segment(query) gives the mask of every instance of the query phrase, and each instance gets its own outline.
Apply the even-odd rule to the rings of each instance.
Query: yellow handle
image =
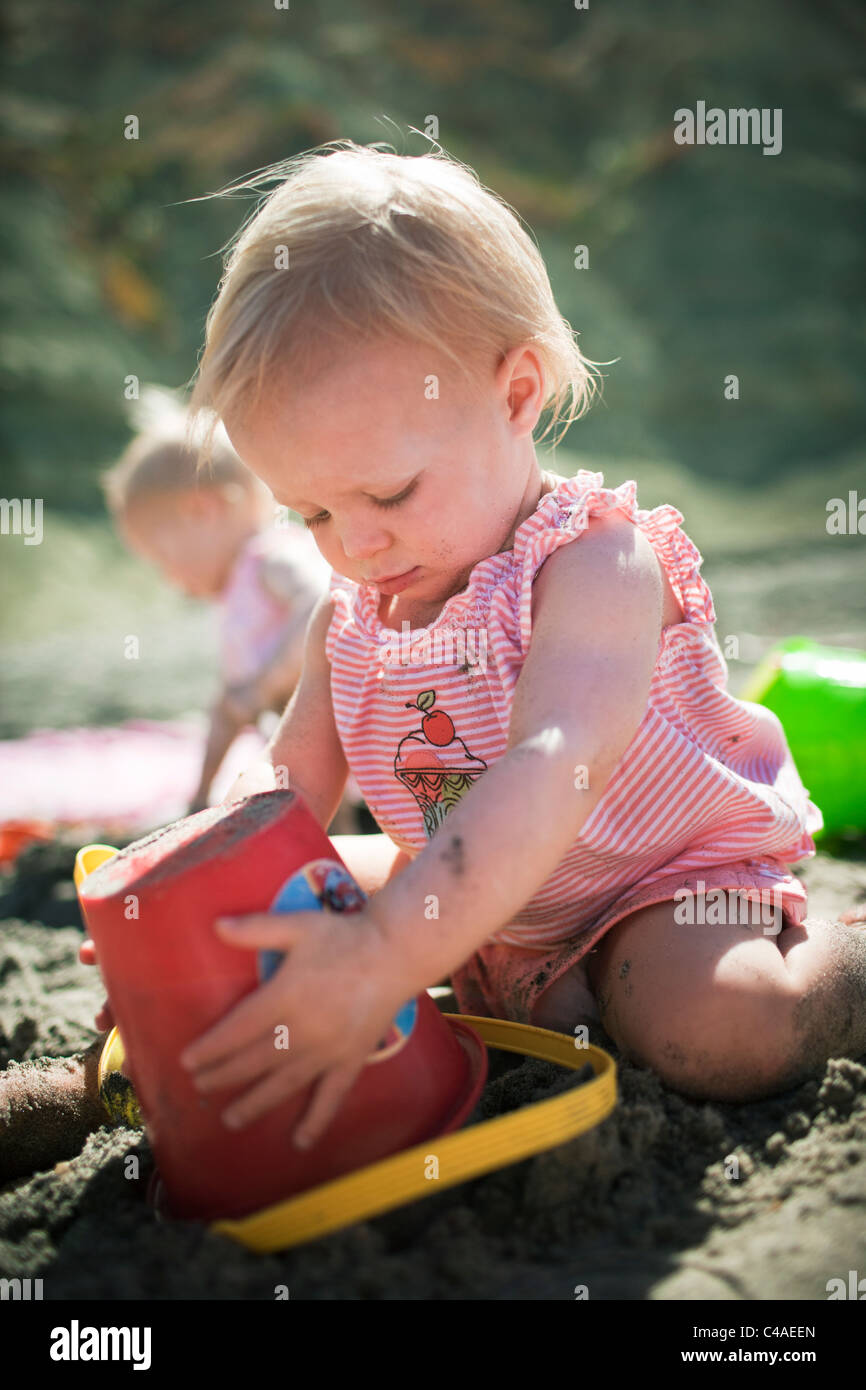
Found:
[[[243,1218],[212,1222],[210,1229],[227,1236],[257,1253],[270,1253],[311,1240],[558,1145],[588,1130],[608,1115],[616,1105],[616,1066],[605,1050],[593,1046],[577,1047],[569,1035],[507,1021],[466,1015],[444,1015],[468,1023],[490,1046],[579,1069],[589,1062],[595,1073],[593,1080],[559,1096],[531,1104],[511,1114],[491,1119],[459,1132],[431,1140]],[[435,1157],[437,1177],[427,1176]]]

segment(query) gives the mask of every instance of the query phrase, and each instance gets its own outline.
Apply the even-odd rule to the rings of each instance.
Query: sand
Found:
[[[156,1220],[144,1197],[153,1162],[141,1131],[102,1128],[85,1136],[69,1126],[66,1156],[55,1165],[0,1187],[0,1277],[41,1277],[46,1299],[274,1299],[276,1286],[287,1285],[291,1299],[573,1299],[579,1285],[594,1299],[826,1300],[828,1280],[866,1269],[866,1060],[832,1059],[815,1079],[768,1101],[738,1105],[696,1103],[671,1092],[654,1074],[620,1062],[620,1104],[602,1124],[571,1143],[312,1244],[274,1256],[256,1256],[194,1224]],[[96,971],[78,964],[77,909],[70,888],[72,849],[56,845],[28,852],[0,907],[0,1065],[75,1054],[93,1042],[92,1017],[104,997]],[[575,1075],[547,1064],[491,1053],[493,1069],[475,1120],[507,1110],[576,1085]],[[827,917],[866,899],[866,857],[835,859],[822,854],[799,869],[810,889],[810,915]],[[600,1030],[590,1037],[617,1056],[612,1043]]]

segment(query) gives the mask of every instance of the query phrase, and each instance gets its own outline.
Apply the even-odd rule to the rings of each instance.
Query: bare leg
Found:
[[[829,1057],[858,1057],[866,1051],[866,930],[814,918],[797,927],[778,915],[779,934],[765,935],[761,926],[726,925],[682,925],[674,919],[676,904],[670,900],[641,910],[611,928],[587,961],[589,979],[597,999],[604,1027],[627,1058],[655,1070],[667,1083],[686,1094],[721,1100],[751,1100],[787,1089],[820,1070]],[[540,998],[532,1021],[568,1031],[568,991],[575,992],[568,973]]]
[[[365,893],[370,894],[382,887],[386,881],[411,861],[394,843],[388,836],[383,833],[366,835],[330,835],[332,843],[356,881]]]
[[[70,1158],[79,1152],[88,1134],[108,1120],[98,1094],[97,1079],[98,1060],[105,1040],[102,1035],[84,1052],[65,1058],[45,1058],[20,1064],[12,1063],[0,1076],[0,1182],[6,1182],[32,1172],[49,1168],[60,1160]]]

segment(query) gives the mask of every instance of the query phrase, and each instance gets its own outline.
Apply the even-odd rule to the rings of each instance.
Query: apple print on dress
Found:
[[[456,735],[454,722],[445,710],[432,710],[436,697],[435,690],[425,690],[419,694],[415,702],[407,702],[405,707],[418,709],[423,715],[420,728],[412,731],[400,741],[394,761],[395,775],[412,793],[422,811],[426,836],[430,838],[442,823],[449,810],[462,798],[466,791],[487,768],[486,762],[470,753],[464,741]]]

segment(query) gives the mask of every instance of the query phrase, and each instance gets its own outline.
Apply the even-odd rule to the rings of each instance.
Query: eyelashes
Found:
[[[417,481],[413,480],[403,492],[394,497],[385,499],[370,499],[377,508],[388,509],[397,506],[405,500],[415,491]],[[324,514],[308,519],[304,519],[305,526],[309,529],[314,529],[329,519],[329,513]]]
[[[392,498],[384,499],[375,499],[373,504],[386,509],[397,505],[408,498],[415,489],[415,484],[413,481],[403,492]]]
[[[375,506],[383,509],[387,509],[398,506],[404,501],[415,491],[416,484],[414,480],[403,492],[392,498],[382,499],[372,499]]]

